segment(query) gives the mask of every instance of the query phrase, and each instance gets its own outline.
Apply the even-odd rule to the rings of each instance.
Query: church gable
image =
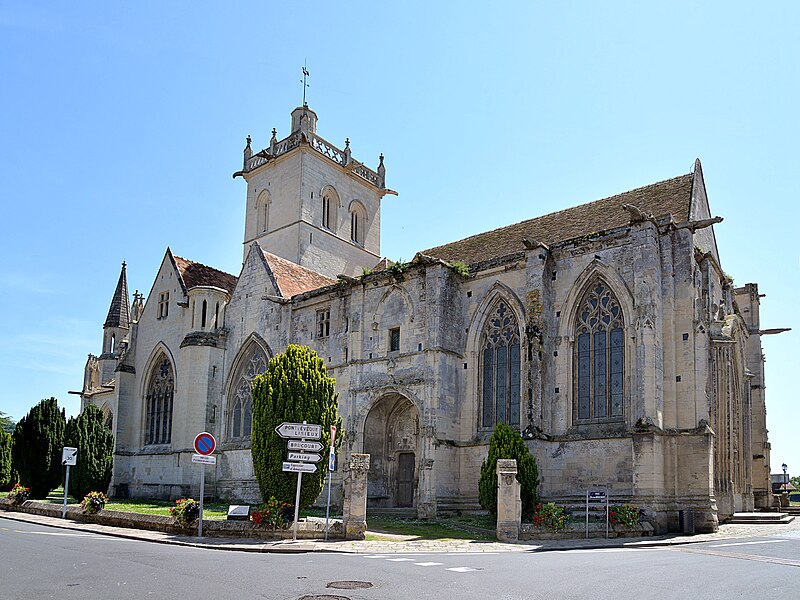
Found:
[[[330,278],[263,250],[263,255],[277,285],[280,295],[286,298],[335,284],[336,280]]]

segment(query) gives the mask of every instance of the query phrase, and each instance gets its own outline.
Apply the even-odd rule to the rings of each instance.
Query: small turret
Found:
[[[248,162],[252,155],[251,141],[251,136],[247,134],[246,141],[246,146],[243,152],[243,170],[247,169]]]

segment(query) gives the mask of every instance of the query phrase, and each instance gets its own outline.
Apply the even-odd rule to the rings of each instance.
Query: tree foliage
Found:
[[[102,410],[93,405],[88,405],[80,415],[70,418],[66,425],[65,434],[65,446],[77,448],[77,462],[70,470],[69,492],[74,498],[81,499],[89,492],[94,491],[106,493],[111,480],[113,463],[114,439],[112,432],[105,425],[105,416]]]
[[[4,412],[0,411],[0,430],[8,433],[12,433],[15,427],[15,423],[13,419]]]
[[[515,459],[517,463],[517,473],[516,478],[521,487],[520,491],[522,503],[522,511],[524,515],[532,514],[537,500],[537,490],[539,482],[537,464],[535,458],[531,455],[520,434],[514,431],[507,424],[499,423],[496,427],[491,437],[488,457],[481,466],[481,474],[479,482],[479,501],[481,506],[493,515],[497,514],[497,493],[498,481],[496,471],[497,459]]]
[[[18,471],[21,484],[30,488],[32,499],[45,499],[50,491],[62,483],[61,455],[63,446],[65,423],[64,410],[58,408],[57,400],[51,397],[43,400],[31,409],[28,414],[17,423],[13,434],[12,457],[13,467]]]
[[[5,490],[10,489],[12,483],[12,460],[11,456],[12,436],[4,431],[0,431],[0,490]]]
[[[286,351],[271,359],[267,371],[253,380],[253,399],[252,456],[254,469],[262,497],[265,501],[271,498],[294,505],[296,490],[296,474],[282,472],[282,464],[287,455],[287,442],[274,431],[283,422],[305,422],[321,425],[323,450],[330,445],[330,425],[337,426],[337,448],[342,439],[341,420],[337,413],[338,397],[335,391],[335,379],[328,377],[323,361],[312,349],[297,345],[289,345]],[[306,507],[313,503],[322,491],[327,471],[327,461],[317,463],[318,471],[314,474],[303,474],[300,501],[300,507]]]

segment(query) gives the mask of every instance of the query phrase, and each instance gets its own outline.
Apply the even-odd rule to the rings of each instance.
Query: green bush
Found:
[[[12,458],[11,454],[12,442],[12,436],[4,431],[0,431],[0,490],[9,490],[12,484]]]
[[[631,504],[627,504],[623,505],[613,505],[609,507],[609,523],[622,525],[628,529],[631,529],[638,524],[640,512],[638,506]]]
[[[63,480],[63,470],[61,459],[66,421],[63,409],[59,410],[56,399],[51,397],[42,401],[31,409],[28,414],[17,423],[13,435],[12,456],[13,466],[19,474],[20,482],[31,490],[31,498],[36,499],[45,499],[51,490],[59,486]]]
[[[66,425],[65,434],[65,446],[77,448],[77,463],[70,470],[69,493],[75,498],[82,498],[91,491],[107,493],[112,474],[114,442],[113,434],[105,425],[105,416],[101,409],[93,405],[88,405],[79,416],[70,418]]]
[[[516,478],[521,487],[522,515],[528,515],[532,513],[537,500],[537,490],[539,482],[537,465],[535,459],[530,453],[520,434],[514,431],[506,424],[500,423],[496,427],[491,437],[488,457],[481,466],[481,474],[479,482],[479,501],[481,506],[493,515],[497,513],[497,489],[498,483],[496,471],[497,459],[515,459],[517,463],[517,474]]]
[[[176,524],[184,528],[192,526],[198,520],[200,512],[200,507],[199,502],[191,498],[181,498],[175,501],[175,506],[170,508],[170,513]]]
[[[535,526],[545,528],[555,532],[564,528],[569,521],[570,516],[566,509],[557,505],[553,502],[549,502],[544,504],[540,503],[535,505],[532,522]]]
[[[274,431],[283,422],[306,422],[323,426],[321,442],[325,448],[330,445],[330,425],[336,425],[339,432],[336,439],[338,446],[342,439],[341,420],[337,413],[338,399],[335,389],[335,380],[327,376],[323,360],[311,349],[297,345],[289,345],[286,351],[271,359],[267,371],[253,380],[253,417],[251,450],[255,474],[263,499],[272,499],[294,505],[295,500],[297,475],[282,472],[282,463],[286,459],[287,442]],[[300,507],[306,507],[313,503],[322,491],[327,471],[327,462],[323,460],[317,464],[318,470],[315,474],[303,474],[300,501]]]

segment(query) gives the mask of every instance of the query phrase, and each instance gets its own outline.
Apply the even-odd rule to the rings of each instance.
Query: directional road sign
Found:
[[[299,461],[303,462],[316,463],[321,461],[321,455],[316,453],[309,453],[295,452],[289,451],[287,457],[287,461]]]
[[[77,461],[77,448],[71,447],[63,447],[62,452],[62,465],[75,466]]]
[[[208,464],[212,465],[216,464],[216,457],[207,455],[193,454],[192,457],[192,463]]]
[[[312,452],[320,452],[323,448],[323,444],[319,442],[313,441],[305,441],[290,439],[287,444],[289,450],[298,450]]]
[[[317,424],[291,423],[284,422],[274,430],[283,438],[293,438],[316,439],[320,439],[322,430],[321,425]]]
[[[285,472],[308,473],[315,473],[317,470],[317,466],[312,463],[303,463],[283,462],[282,471]]]
[[[209,455],[213,453],[216,447],[216,442],[214,436],[207,432],[202,432],[195,437],[194,442],[194,447],[196,452],[201,455]]]

